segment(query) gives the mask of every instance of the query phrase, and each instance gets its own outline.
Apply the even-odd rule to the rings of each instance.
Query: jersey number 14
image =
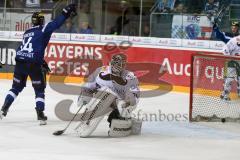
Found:
[[[32,37],[26,37],[28,38],[24,38],[24,39],[21,46],[21,51],[28,51],[26,52],[31,53],[33,50],[31,41],[32,39]]]

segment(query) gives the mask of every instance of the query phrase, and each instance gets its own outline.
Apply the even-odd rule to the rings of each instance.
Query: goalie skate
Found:
[[[103,89],[95,94],[92,99],[85,107],[86,107],[85,111],[82,115],[80,122],[76,128],[75,129],[76,132],[78,136],[83,137],[88,137],[93,132],[104,117],[104,115],[108,114],[111,110],[112,112],[111,104],[115,101],[117,97],[116,96],[111,90],[107,88],[103,88]]]

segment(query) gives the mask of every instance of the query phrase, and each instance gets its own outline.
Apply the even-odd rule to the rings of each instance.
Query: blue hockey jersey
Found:
[[[216,27],[212,30],[215,32],[215,36],[218,40],[219,39],[225,43],[227,43],[232,37],[227,36],[225,33],[220,31],[218,27]]]
[[[61,15],[57,17],[57,18],[43,26],[34,26],[29,29],[26,31],[25,32],[23,36],[22,44],[18,47],[16,55],[16,60],[25,62],[29,63],[33,63],[42,64],[44,60],[44,52],[47,45],[50,39],[52,33],[62,25],[66,19],[67,18],[63,15]]]

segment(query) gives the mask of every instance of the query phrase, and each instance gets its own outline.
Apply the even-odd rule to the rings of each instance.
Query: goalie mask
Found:
[[[45,25],[44,24],[45,19],[43,13],[38,12],[34,12],[36,13],[33,13],[32,18],[31,18],[33,26],[41,25]]]
[[[125,69],[126,68],[127,56],[124,54],[120,53],[120,54],[113,55],[110,63],[112,73],[117,75],[121,75],[121,74]]]

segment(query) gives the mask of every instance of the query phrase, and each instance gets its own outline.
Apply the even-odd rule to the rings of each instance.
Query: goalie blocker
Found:
[[[81,117],[80,121],[75,130],[78,136],[83,137],[87,137],[91,135],[97,127],[100,122],[101,122],[105,115],[109,114],[112,111],[116,109],[117,105],[118,102],[117,97],[110,89],[106,87],[102,87],[102,88],[98,90],[95,94],[93,94],[91,99],[89,99],[89,93],[87,98],[82,94],[80,99],[79,97],[78,102],[79,105],[82,98],[85,102],[87,100],[86,99],[90,100],[85,106],[85,110]],[[139,134],[141,130],[141,122],[138,121],[134,119],[128,118],[124,118],[118,119],[112,118],[111,121],[110,130],[108,131],[108,135],[112,137],[120,137],[127,136],[131,134]]]

